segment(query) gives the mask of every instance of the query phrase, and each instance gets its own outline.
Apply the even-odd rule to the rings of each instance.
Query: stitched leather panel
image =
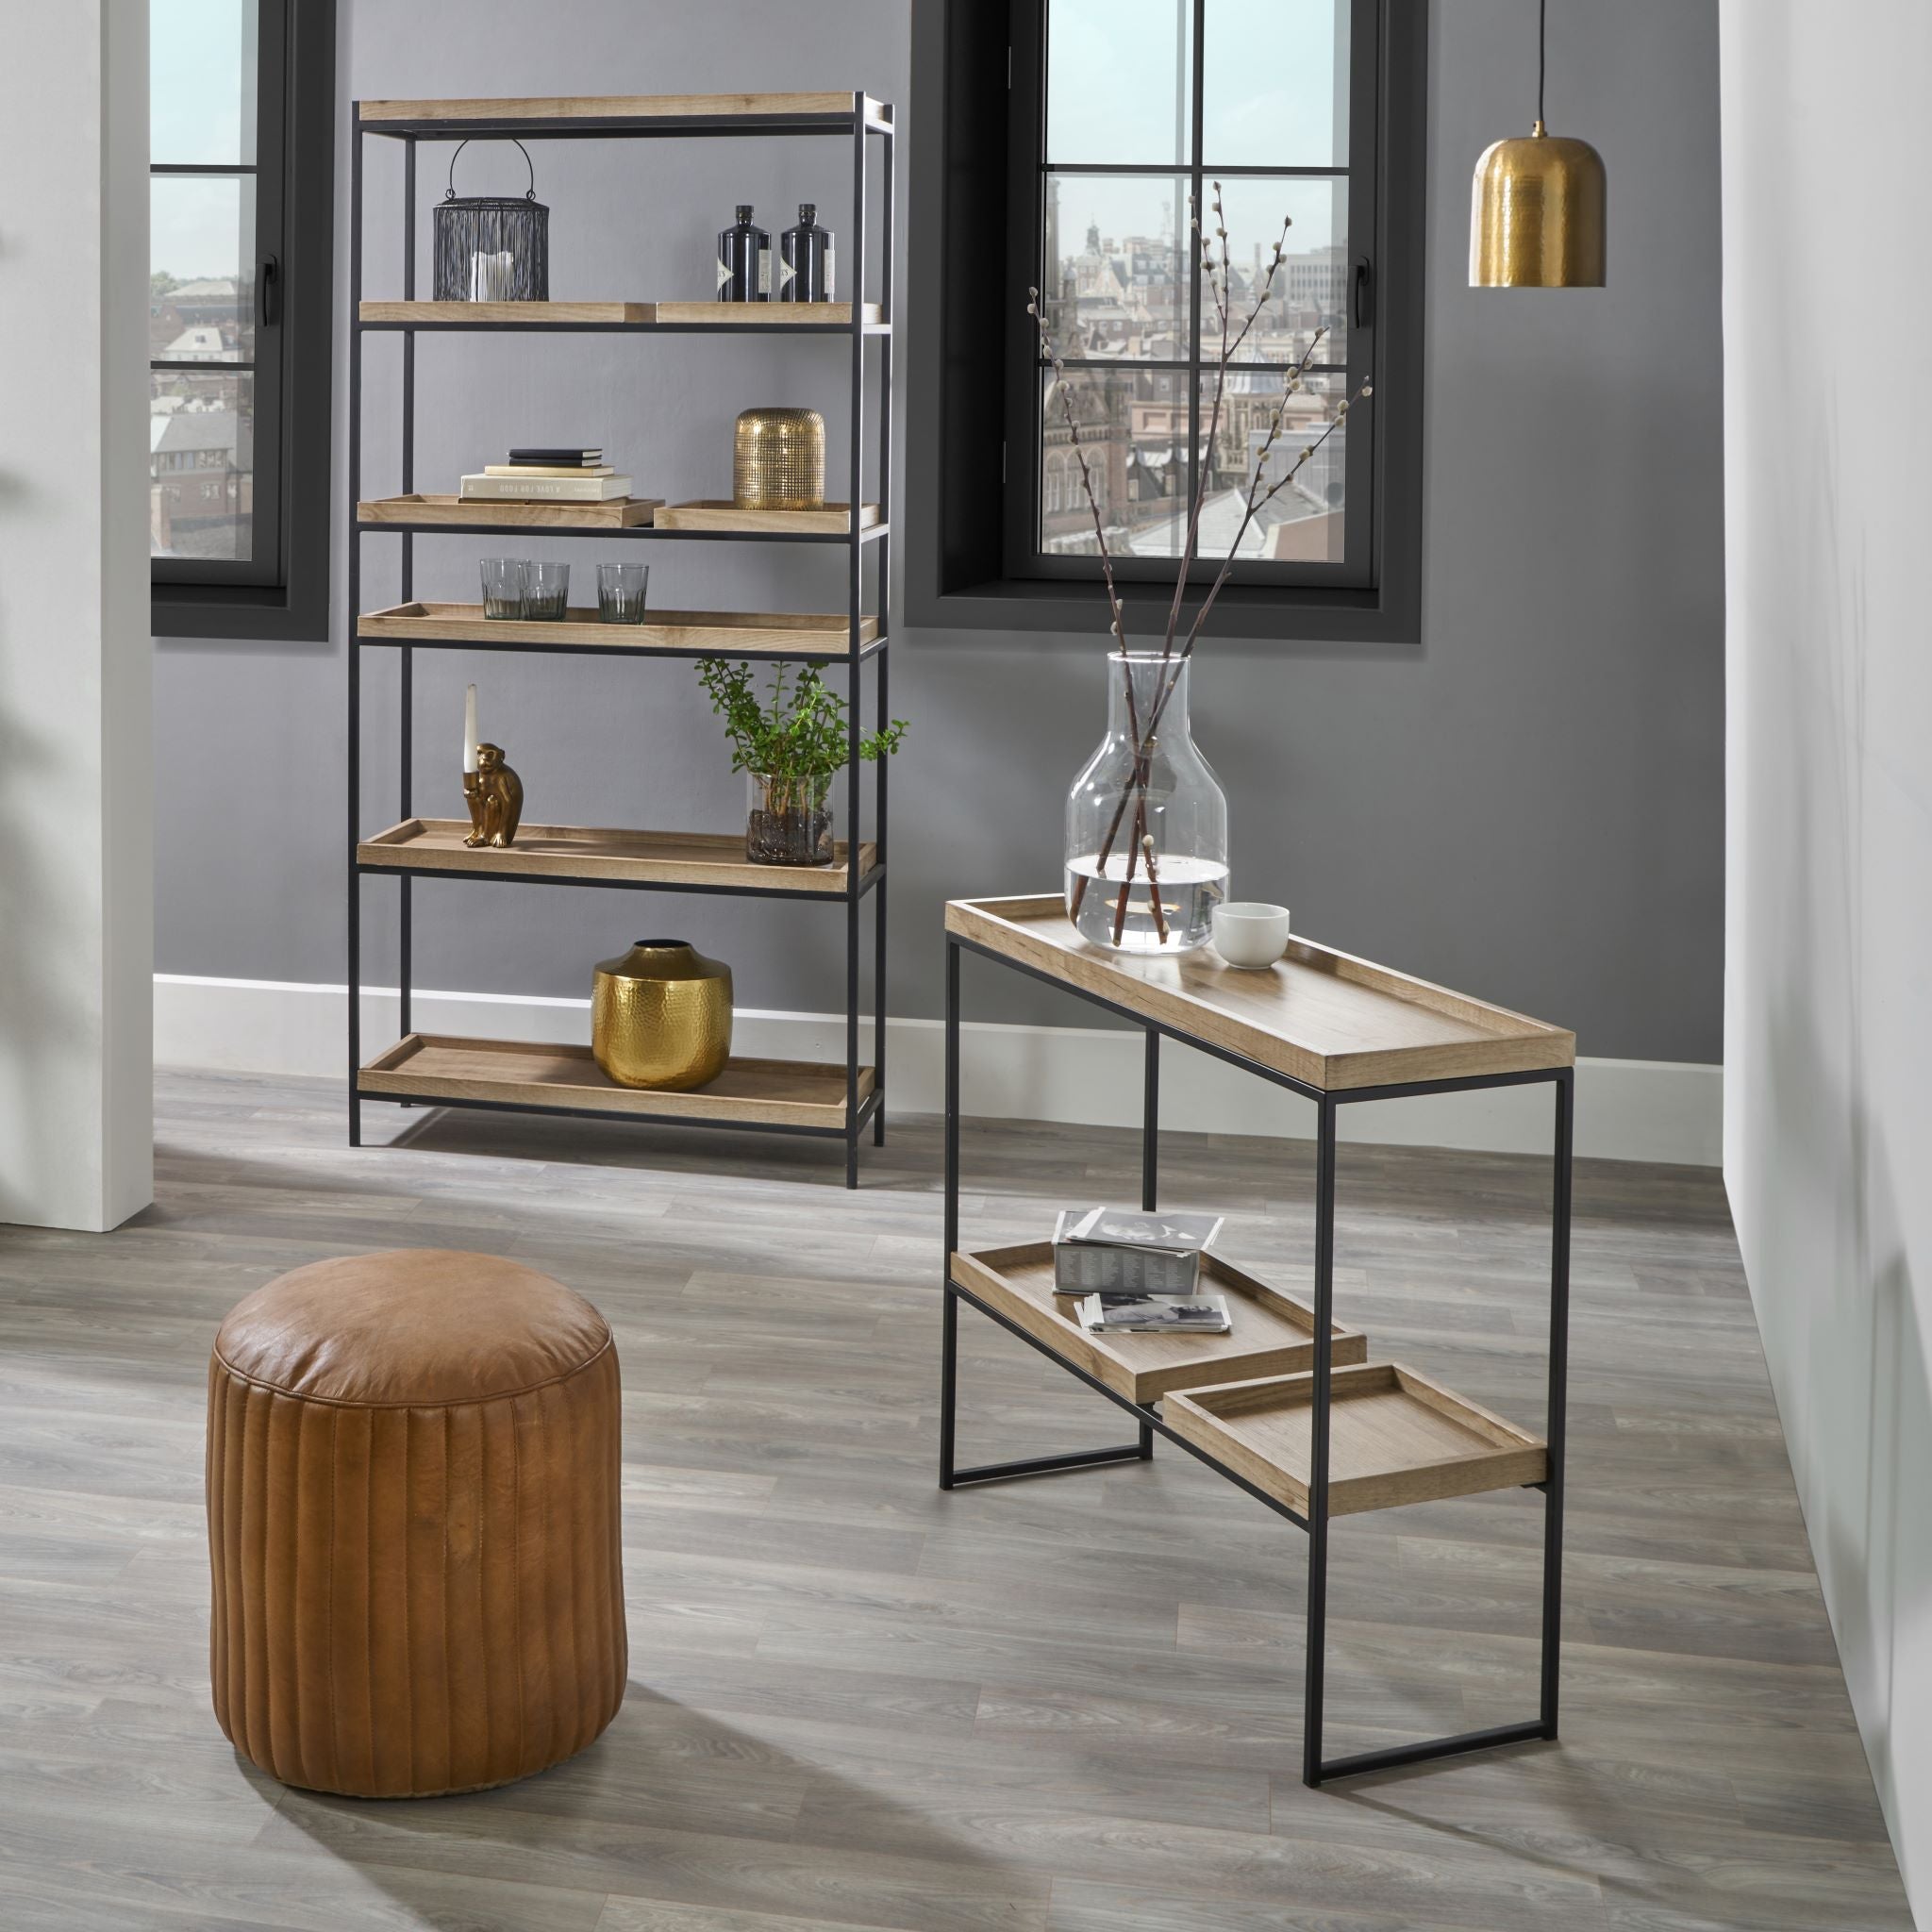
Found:
[[[207,1470],[212,1598],[210,1665],[215,1713],[237,1749],[288,1784],[362,1796],[425,1795],[503,1783],[537,1772],[586,1746],[611,1721],[623,1700],[628,1669],[620,1557],[620,1372],[608,1331],[583,1366],[534,1388],[484,1400],[378,1406],[302,1397],[246,1379],[217,1354],[210,1365]],[[386,1383],[404,1374],[393,1360],[381,1371]]]

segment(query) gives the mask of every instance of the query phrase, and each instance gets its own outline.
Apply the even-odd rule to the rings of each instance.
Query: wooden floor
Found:
[[[330,1088],[173,1075],[160,1083],[157,1207],[112,1238],[0,1230],[0,1925],[21,1929],[449,1927],[597,1932],[1377,1932],[1910,1926],[1820,1601],[1719,1182],[1710,1173],[1585,1163],[1577,1179],[1564,1740],[1308,1791],[1298,1782],[1304,1548],[1300,1535],[1165,1444],[1153,1464],[941,1497],[934,1483],[940,1249],[937,1126],[901,1124],[853,1196],[823,1147],[500,1117],[367,1112],[401,1147],[350,1152]],[[235,1759],[208,1710],[201,1449],[206,1352],[221,1314],[274,1273],[324,1255],[414,1243],[514,1254],[587,1292],[613,1321],[626,1385],[625,1546],[632,1659],[629,1699],[603,1740],[551,1774],[493,1793],[412,1805],[327,1800],[282,1790]],[[1541,1500],[1520,1491],[1341,1521],[1332,1535],[1330,1753],[1534,1716]],[[1540,1427],[1547,1173],[1506,1157],[1343,1149],[1338,1312],[1391,1352],[1519,1421]],[[964,1135],[971,1241],[1037,1237],[1053,1204],[1131,1192],[1138,1166],[1131,1135],[976,1124]],[[1311,1242],[1308,1145],[1172,1140],[1167,1203],[1229,1209],[1229,1257],[1293,1283]],[[962,1457],[1021,1456],[1120,1440],[1122,1418],[965,1310]]]

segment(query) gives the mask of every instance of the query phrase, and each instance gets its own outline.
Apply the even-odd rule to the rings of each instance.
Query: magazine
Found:
[[[1056,1293],[1085,1294],[1096,1291],[1185,1295],[1197,1291],[1202,1256],[1223,1227],[1223,1217],[1201,1214],[1161,1214],[1105,1207],[1060,1211],[1054,1241]]]
[[[1218,1294],[1168,1295],[1164,1294],[1123,1295],[1095,1293],[1077,1303],[1080,1324],[1090,1333],[1225,1334],[1233,1326],[1225,1299]]]

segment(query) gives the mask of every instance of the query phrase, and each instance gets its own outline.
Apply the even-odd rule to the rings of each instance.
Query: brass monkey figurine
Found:
[[[463,787],[474,831],[463,841],[467,847],[508,848],[512,844],[521,821],[525,790],[515,771],[505,763],[502,748],[487,741],[476,746],[478,771],[463,775]]]

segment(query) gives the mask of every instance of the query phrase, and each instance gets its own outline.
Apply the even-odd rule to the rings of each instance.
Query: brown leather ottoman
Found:
[[[286,1784],[358,1796],[423,1796],[507,1784],[578,1752],[609,1724],[625,1694],[627,1650],[621,1571],[619,1371],[609,1329],[594,1307],[543,1274],[505,1259],[446,1251],[404,1251],[319,1262],[286,1274],[240,1303],[221,1326],[210,1366],[207,1479],[212,1573],[211,1664],[215,1714],[242,1754]]]

